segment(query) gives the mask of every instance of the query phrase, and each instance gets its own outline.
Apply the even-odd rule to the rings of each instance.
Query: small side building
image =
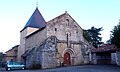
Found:
[[[5,52],[6,53],[5,60],[6,61],[11,61],[9,60],[17,61],[17,59],[18,49],[19,45],[15,45],[17,46],[11,47],[13,48]]]
[[[115,46],[115,45],[110,44],[106,44],[96,49],[92,49],[92,53],[91,51],[92,55],[92,64],[113,64],[120,65],[120,49]]]

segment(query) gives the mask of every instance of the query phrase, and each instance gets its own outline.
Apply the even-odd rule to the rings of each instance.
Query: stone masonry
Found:
[[[30,19],[34,19],[29,21],[34,21],[32,23],[28,22],[21,32],[21,42],[19,50],[19,57],[19,59],[21,55],[22,56],[21,61],[25,63],[28,69],[34,66],[34,65],[38,66],[37,65],[41,68],[51,68],[61,66],[77,65],[84,64],[88,64],[90,61],[89,55],[90,53],[90,48],[92,48],[92,46],[84,39],[83,35],[83,31],[82,29],[72,17],[66,12],[59,16],[45,23],[38,9],[36,8],[35,12],[33,14]],[[37,18],[42,19],[44,24],[46,23],[46,25],[44,26],[39,22]],[[40,24],[40,28],[36,28],[38,25],[36,24],[37,25],[33,25],[38,22]],[[35,20],[37,22],[34,23]],[[40,18],[38,17],[39,14]],[[36,15],[37,13],[38,15]],[[41,27],[42,25],[42,29]],[[32,26],[34,27],[31,27]]]

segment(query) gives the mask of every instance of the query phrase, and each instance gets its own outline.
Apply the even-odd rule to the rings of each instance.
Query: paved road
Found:
[[[51,69],[47,69],[41,70],[42,69],[36,70],[13,70],[8,72],[120,72],[120,66],[112,65],[80,65],[82,66],[78,66],[64,67]],[[7,72],[9,71],[4,71],[6,70],[1,68],[0,71],[1,72]]]

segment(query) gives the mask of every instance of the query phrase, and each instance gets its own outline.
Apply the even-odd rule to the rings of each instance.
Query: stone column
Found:
[[[116,51],[116,63],[119,67],[120,65],[120,51]]]
[[[92,56],[93,60],[92,58],[93,61],[93,64],[97,64],[97,57],[95,53],[94,52]]]
[[[116,57],[117,59],[116,53],[111,53],[111,64],[116,64]]]

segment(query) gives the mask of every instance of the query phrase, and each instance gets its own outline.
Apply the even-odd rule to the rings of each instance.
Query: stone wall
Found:
[[[67,51],[68,52],[71,54],[71,65],[78,65],[84,63],[84,58],[81,50],[81,46],[80,43],[75,44],[75,43],[72,44],[73,48],[71,47],[72,48],[67,48],[67,43],[62,41],[60,43],[60,39],[59,41],[55,36],[50,36],[52,37],[48,37],[45,41],[40,44],[41,45],[35,48],[29,49],[30,51],[26,59],[26,64],[29,69],[30,66],[31,68],[33,64],[40,64],[41,66],[41,68],[51,68],[59,66],[62,66],[60,65],[64,62],[63,57],[64,59],[64,55]]]
[[[20,63],[21,59],[21,55],[25,52],[25,38],[27,34],[27,29],[23,30],[20,34],[20,44],[18,48],[18,55],[17,59]]]
[[[76,59],[75,63],[74,61],[75,65],[81,64],[85,61],[84,60],[81,49],[81,45],[79,44],[74,44],[74,47],[73,47],[75,51],[76,55],[75,59],[76,57],[75,61]]]
[[[91,56],[92,57],[91,60],[91,64],[97,64],[97,57],[96,53],[92,53]]]
[[[24,54],[25,50],[26,51],[25,47],[25,43],[26,37],[27,36],[33,33],[38,30],[38,28],[34,28],[28,27],[26,29],[21,32],[20,33],[20,44],[18,48],[18,55],[17,59],[20,63],[21,59],[21,55]]]
[[[55,36],[52,36],[48,37],[45,44],[44,49],[42,49],[42,68],[51,68],[56,67],[56,37]]]
[[[34,48],[32,49],[31,49],[29,54],[27,55],[26,60],[26,67],[29,68],[34,68],[34,67],[39,65],[41,69],[42,61],[42,53],[40,48]]]
[[[111,53],[111,64],[116,64],[116,53]]]
[[[70,49],[69,50],[71,53],[74,52],[73,55],[75,55],[71,57],[71,61],[75,61],[71,64],[76,65],[83,63],[89,63],[89,53],[85,54],[91,46],[89,44],[84,38],[83,35],[83,31],[82,29],[72,17],[71,17],[67,12],[47,22],[47,37],[48,37],[52,35],[56,36],[58,40],[57,42],[58,60],[59,61],[62,63],[63,63],[63,60],[64,56],[63,58],[64,53],[63,53],[66,49]],[[72,59],[73,58],[75,59]],[[83,62],[84,61],[86,62]]]
[[[58,40],[57,43],[57,58],[59,62],[57,62],[57,63],[61,62],[59,63],[64,63],[64,54],[67,52],[69,52],[71,56],[71,65],[76,65],[83,64],[86,59],[88,60],[86,63],[89,63],[89,59],[90,58],[88,56],[90,55],[86,54],[87,55],[83,54],[82,48],[81,50],[82,46],[82,44],[78,42],[71,42],[71,46],[69,49],[67,46],[67,42],[66,41],[62,41]],[[87,56],[88,58],[84,59],[86,58],[83,56]],[[59,66],[60,64],[57,65]],[[83,49],[85,49],[84,47]]]
[[[39,30],[35,32],[33,33],[35,34],[31,34],[31,35],[26,37],[25,44],[26,48],[25,46],[26,50],[31,49],[35,47],[38,47],[41,43],[42,42],[46,41],[44,40],[47,39],[47,34],[46,36],[47,32],[46,34],[46,28]]]
[[[117,51],[116,54],[116,63],[119,67],[120,65],[120,51]]]
[[[35,64],[39,65],[37,64],[41,65],[41,68],[51,68],[56,67],[56,37],[52,36],[48,38],[42,43],[37,47],[30,49],[29,48],[30,51],[26,59],[26,64],[27,68],[32,68],[30,67],[34,66],[34,64]]]
[[[75,21],[68,13],[65,13],[47,22],[47,37],[52,36],[50,35],[56,36],[58,40],[63,40],[67,41],[67,33],[69,36],[69,42],[70,40],[73,41],[83,41],[83,33],[82,29]]]

